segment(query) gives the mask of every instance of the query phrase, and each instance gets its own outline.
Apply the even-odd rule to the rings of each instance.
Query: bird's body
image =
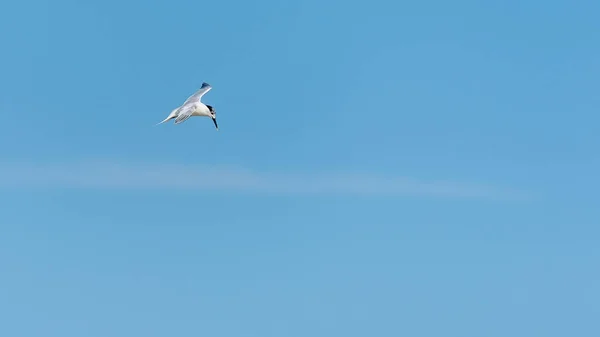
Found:
[[[185,121],[192,116],[211,117],[216,128],[218,131],[218,126],[216,120],[216,113],[213,106],[202,103],[201,100],[202,96],[213,88],[208,83],[204,82],[199,90],[191,96],[180,106],[176,108],[170,113],[166,119],[165,119],[156,125],[161,124],[175,118],[175,124],[179,124]]]
[[[188,105],[186,108],[190,109],[191,113],[191,116],[199,116],[210,117],[211,115],[209,108],[204,104],[200,102],[196,102]],[[180,110],[181,107],[179,107],[172,110],[172,111],[166,119],[159,123],[160,124],[165,122],[171,119],[178,117]],[[184,121],[179,122],[178,123],[176,119],[175,124],[178,124]]]

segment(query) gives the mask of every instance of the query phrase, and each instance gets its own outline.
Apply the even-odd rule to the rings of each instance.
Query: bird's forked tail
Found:
[[[162,121],[156,124],[155,126],[159,125],[168,121],[171,119],[175,118],[177,116],[176,111],[177,113],[178,108],[176,108],[169,114],[167,118],[166,118]]]

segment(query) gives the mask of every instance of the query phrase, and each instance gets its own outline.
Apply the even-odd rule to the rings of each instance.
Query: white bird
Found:
[[[211,85],[203,81],[201,88],[187,99],[182,105],[171,112],[166,119],[157,124],[158,125],[175,118],[175,124],[179,124],[185,121],[192,116],[198,116],[211,117],[216,128],[218,131],[218,125],[216,119],[216,110],[210,105],[202,103],[201,100],[202,96],[212,89]]]

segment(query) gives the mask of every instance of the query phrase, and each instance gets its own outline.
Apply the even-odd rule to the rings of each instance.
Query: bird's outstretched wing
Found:
[[[202,98],[202,96],[212,89],[212,86],[205,82],[203,82],[201,88],[188,98],[183,104],[184,105],[188,103],[197,102]]]
[[[179,110],[175,119],[175,124],[177,124],[181,123],[185,121],[191,117],[196,107],[192,104],[188,104],[183,106],[179,109]]]

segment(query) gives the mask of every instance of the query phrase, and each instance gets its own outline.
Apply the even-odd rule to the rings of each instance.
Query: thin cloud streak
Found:
[[[399,176],[381,176],[373,174],[339,173],[311,173],[305,174],[291,173],[261,172],[229,167],[176,165],[144,163],[127,163],[98,161],[73,163],[41,164],[26,163],[0,164],[0,187],[35,188],[129,189],[190,190],[203,190],[245,192],[264,194],[302,195],[308,194],[319,195],[407,196],[425,196],[459,198],[523,199],[524,194],[519,191],[488,186],[440,181],[425,182]]]

